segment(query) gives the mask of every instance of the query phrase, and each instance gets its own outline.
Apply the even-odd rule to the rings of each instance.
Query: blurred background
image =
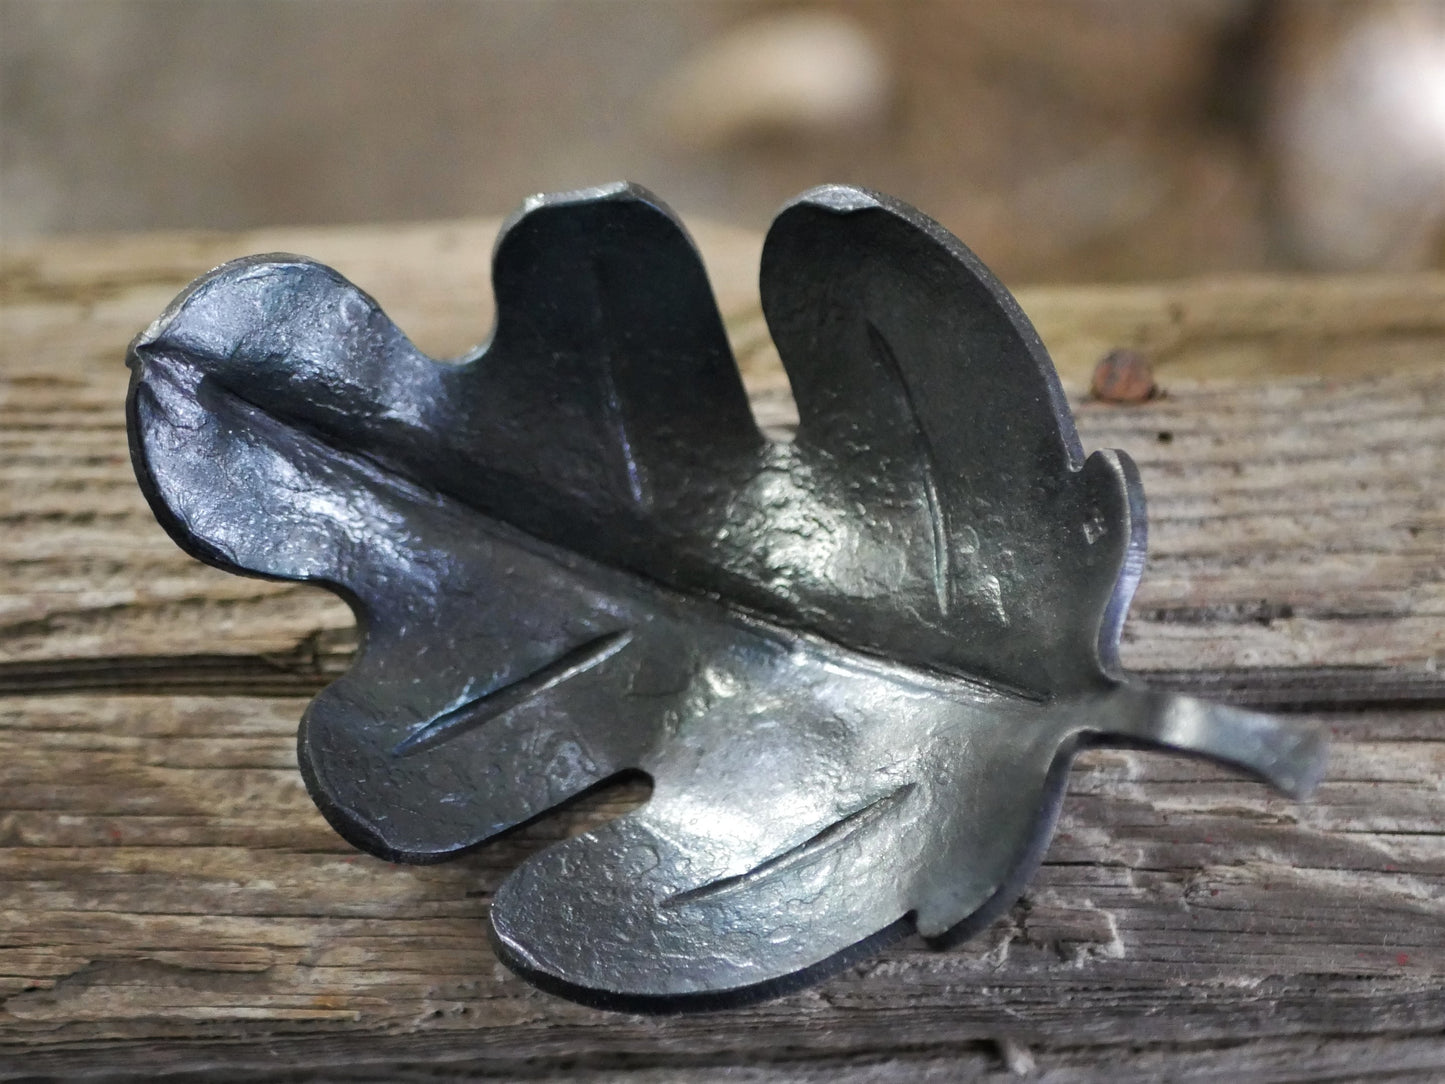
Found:
[[[863,183],[902,197],[944,222],[1010,281],[1135,279],[1231,269],[1403,270],[1445,265],[1445,0],[1005,0],[820,3],[687,0],[0,0],[0,244],[51,233],[412,220],[503,214],[530,192],[577,187],[625,177],[648,185],[680,211],[762,230],[784,199],[824,180]]]

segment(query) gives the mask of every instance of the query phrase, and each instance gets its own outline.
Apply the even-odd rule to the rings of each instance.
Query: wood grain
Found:
[[[1124,661],[1164,685],[1299,712],[1336,734],[1331,770],[1315,802],[1297,805],[1201,763],[1137,752],[1091,751],[1073,773],[1060,831],[1027,897],[981,938],[949,953],[907,943],[815,989],[747,1010],[670,1019],[599,1013],[535,992],[496,963],[483,931],[489,894],[524,855],[645,799],[640,784],[594,794],[453,864],[395,867],[349,851],[310,805],[294,766],[294,729],[306,697],[345,668],[356,643],[349,610],[320,590],[223,575],[185,558],[155,525],[130,475],[122,414],[124,344],[195,274],[231,255],[286,248],[326,259],[375,295],[426,350],[453,355],[487,333],[489,222],[412,227],[90,239],[11,250],[0,275],[0,1080],[43,1073],[198,1074],[216,1064],[261,1080],[313,1071],[379,1080],[458,1074],[617,1080],[956,1080],[1026,1070],[1061,1079],[1430,1079],[1445,1062],[1445,305],[1445,279],[1251,280],[1021,291],[1077,400],[1096,357],[1119,345],[1150,352],[1166,396],[1134,407],[1076,403],[1085,446],[1123,447],[1140,463],[1150,501],[1151,560],[1125,632]],[[792,410],[753,296],[757,238],[708,228],[698,234],[761,417],[786,427]]]

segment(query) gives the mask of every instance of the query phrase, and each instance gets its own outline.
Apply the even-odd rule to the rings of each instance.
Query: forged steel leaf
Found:
[[[240,259],[198,280],[133,345],[129,423],[137,475],[162,524],[194,556],[232,571],[326,584],[351,601],[365,634],[355,666],[316,698],[302,720],[298,754],[308,787],[330,822],[353,844],[394,861],[448,859],[624,770],[645,770],[655,787],[645,807],[530,858],[498,891],[490,916],[501,958],[540,985],[595,1003],[658,1009],[723,1004],[774,993],[832,970],[911,928],[943,944],[975,932],[1015,899],[1047,844],[1071,754],[1084,742],[1146,743],[1214,757],[1303,796],[1323,770],[1318,737],[1268,717],[1144,689],[1117,674],[1116,641],[1144,556],[1144,510],[1136,472],[1122,452],[1082,453],[1049,359],[1014,300],[961,243],[908,206],[854,187],[816,188],[782,210],[766,239],[762,301],[801,413],[795,440],[766,440],[754,423],[699,256],[673,215],[641,188],[620,186],[531,200],[502,232],[493,261],[498,318],[490,343],[459,363],[424,357],[362,292],[326,267],[289,255]]]

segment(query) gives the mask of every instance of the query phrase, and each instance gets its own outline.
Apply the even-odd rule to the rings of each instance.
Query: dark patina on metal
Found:
[[[1323,772],[1324,747],[1314,731],[1260,714],[1144,688],[1118,672],[1117,638],[1145,557],[1144,504],[1135,468],[1122,452],[1083,454],[1050,360],[1015,300],[959,241],[913,209],[870,191],[835,185],[809,191],[778,214],[762,254],[761,299],[801,416],[793,440],[769,440],[755,425],[699,255],[676,218],[645,190],[619,186],[534,198],[505,226],[493,258],[498,319],[488,344],[456,363],[423,356],[367,296],[328,267],[275,254],[232,262],[196,281],[131,345],[130,438],[138,478],[160,521],[187,552],[229,571],[325,584],[352,603],[365,634],[355,665],[313,700],[300,725],[299,762],[315,802],[346,840],[387,860],[445,861],[621,772],[644,770],[655,788],[644,807],[529,858],[495,894],[490,924],[501,959],[539,985],[595,1005],[661,1010],[724,1005],[775,994],[831,972],[911,930],[942,946],[974,934],[1018,897],[1050,838],[1072,753],[1088,742],[1156,746],[1217,759],[1303,797]]]

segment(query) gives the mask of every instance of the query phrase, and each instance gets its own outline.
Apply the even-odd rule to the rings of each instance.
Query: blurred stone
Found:
[[[1380,0],[1367,4],[1322,4],[1307,0],[1298,0],[1281,6],[1275,31],[1276,48],[1268,107],[1267,137],[1281,235],[1291,257],[1312,269],[1338,271],[1423,268],[1435,262],[1445,230],[1445,5],[1436,0]]]
[[[749,137],[825,133],[862,126],[884,115],[891,81],[888,60],[865,27],[842,11],[804,10],[760,17],[734,27],[688,58],[658,87],[658,114],[664,133],[676,145],[692,149],[719,149]]]

